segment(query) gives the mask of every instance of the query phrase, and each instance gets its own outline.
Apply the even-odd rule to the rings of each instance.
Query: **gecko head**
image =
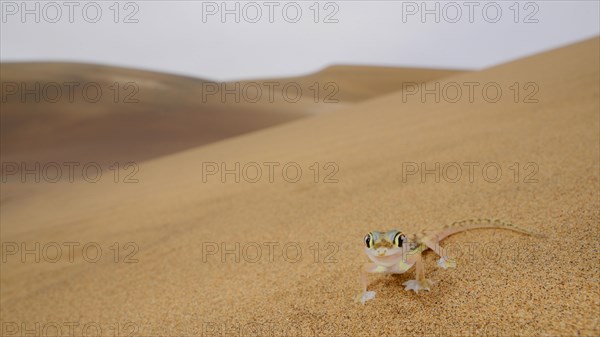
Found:
[[[368,233],[364,238],[365,252],[369,257],[372,260],[376,263],[389,256],[396,256],[402,252],[402,247],[407,237],[400,231],[395,229],[394,230],[384,231],[373,231]]]

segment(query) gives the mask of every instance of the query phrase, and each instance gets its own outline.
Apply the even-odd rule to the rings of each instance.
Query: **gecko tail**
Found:
[[[546,236],[545,235],[531,231],[531,230],[521,227],[515,224],[497,219],[468,219],[450,224],[445,226],[440,230],[431,232],[435,233],[439,241],[438,242],[451,235],[465,231],[475,229],[482,229],[486,228],[497,229],[505,229],[515,231],[520,233],[542,238]]]

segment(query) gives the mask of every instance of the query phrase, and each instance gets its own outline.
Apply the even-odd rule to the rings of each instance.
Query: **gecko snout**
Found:
[[[378,247],[377,252],[379,256],[384,256],[386,254],[387,250],[386,248],[379,248]]]

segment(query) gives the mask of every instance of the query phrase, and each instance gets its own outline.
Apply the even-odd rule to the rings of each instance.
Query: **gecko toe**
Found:
[[[456,268],[457,264],[455,260],[448,260],[443,257],[437,261],[438,266],[445,269],[450,268]]]
[[[416,294],[420,291],[418,290],[423,290],[430,291],[431,286],[434,285],[432,281],[428,279],[425,279],[421,281],[415,280],[410,280],[403,283],[404,286],[406,291],[410,291],[411,290],[415,291]]]
[[[359,301],[364,305],[366,301],[368,301],[374,298],[375,298],[376,292],[374,291],[367,291],[360,295]]]

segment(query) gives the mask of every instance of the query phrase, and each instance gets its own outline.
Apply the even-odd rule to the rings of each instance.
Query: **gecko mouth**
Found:
[[[384,261],[388,259],[393,259],[397,257],[399,253],[392,250],[384,250],[386,251],[381,251],[371,252],[369,255],[374,258],[378,260]]]
[[[384,261],[388,259],[393,258],[397,255],[393,254],[379,254],[379,255],[375,257],[379,260],[380,260]]]

